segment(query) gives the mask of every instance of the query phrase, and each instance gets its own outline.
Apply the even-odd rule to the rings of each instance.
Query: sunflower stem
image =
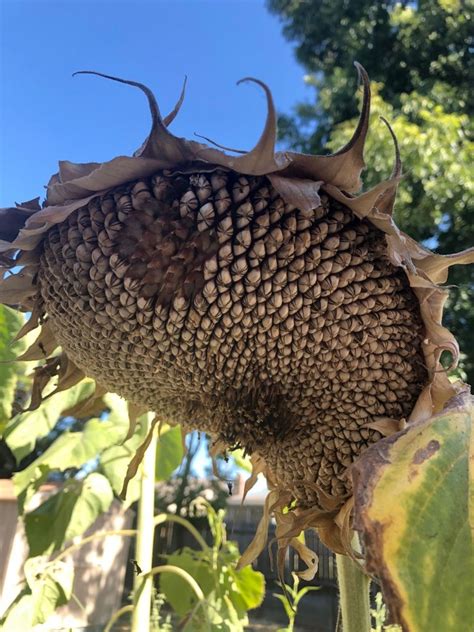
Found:
[[[131,632],[149,632],[150,626],[150,615],[153,586],[153,576],[149,573],[152,568],[154,533],[155,476],[156,451],[157,447],[157,434],[155,429],[150,443],[144,455],[141,472],[140,489],[140,495],[138,504],[136,554],[137,574],[134,579],[133,591],[137,599],[133,613]],[[146,429],[148,433],[154,415],[149,413],[146,417]],[[142,574],[146,575],[144,580]]]
[[[338,554],[336,556],[340,609],[342,617],[342,632],[370,632],[371,628],[369,595],[370,579],[361,569],[357,563],[347,556]]]

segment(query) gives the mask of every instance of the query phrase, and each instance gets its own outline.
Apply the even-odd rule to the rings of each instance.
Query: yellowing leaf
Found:
[[[469,525],[469,497],[472,505],[472,486],[473,472],[469,470],[469,452],[472,447],[472,430],[473,408],[469,397],[465,394],[454,399],[442,413],[426,421],[410,425],[406,429],[379,442],[365,452],[354,467],[356,527],[361,532],[365,546],[368,569],[380,578],[385,599],[391,614],[406,632],[425,632],[430,629],[451,632],[472,629],[473,615],[474,567],[472,535]]]

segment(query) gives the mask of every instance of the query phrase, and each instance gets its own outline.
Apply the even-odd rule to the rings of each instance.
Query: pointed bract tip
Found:
[[[354,60],[354,65],[357,70],[359,79],[363,82],[369,82],[369,79],[368,74],[364,67],[358,62]]]
[[[268,86],[262,81],[253,77],[244,77],[237,82],[237,85],[247,82],[252,82],[259,86],[264,90],[267,102],[267,115],[264,129],[259,140],[253,149],[245,155],[235,159],[234,164],[235,169],[240,168],[243,172],[247,172],[249,168],[257,173],[262,173],[275,171],[278,165],[275,159],[275,150],[277,119],[272,94]]]
[[[249,82],[254,83],[260,86],[266,93],[270,98],[272,98],[270,88],[262,80],[252,77],[248,76],[250,77],[246,77],[242,78],[236,82],[236,85],[240,85],[243,83]]]
[[[400,176],[402,172],[402,165],[399,147],[398,141],[396,136],[389,122],[383,116],[379,116],[380,120],[386,125],[391,135],[394,144],[395,154],[395,158],[391,176],[391,178],[396,178]]]
[[[359,154],[362,167],[364,166],[363,157],[363,151],[368,128],[368,124],[370,112],[370,104],[371,98],[370,83],[368,75],[364,68],[357,62],[354,63],[363,86],[363,98],[361,110],[357,127],[352,137],[346,145],[332,155],[336,156],[346,153],[353,149]]]
[[[186,90],[187,82],[187,75],[185,75],[180,96],[176,104],[173,109],[163,120],[164,125],[167,127],[171,124],[179,112],[184,100]]]
[[[157,119],[161,122],[162,118],[156,99],[152,91],[145,85],[139,82],[128,80],[115,76],[95,71],[85,70],[73,72],[73,76],[80,74],[94,75],[131,86],[136,87],[146,94],[147,97],[153,120]]]

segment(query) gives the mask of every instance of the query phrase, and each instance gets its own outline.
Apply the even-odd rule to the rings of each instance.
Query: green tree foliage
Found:
[[[416,2],[345,0],[268,0],[269,9],[280,15],[286,37],[296,43],[296,55],[309,74],[304,79],[315,91],[314,102],[296,104],[293,115],[280,116],[280,135],[298,150],[316,153],[335,150],[347,139],[357,114],[356,85],[357,78],[352,65],[355,59],[366,68],[373,83],[374,92],[372,126],[367,144],[365,182],[368,187],[388,175],[392,149],[387,129],[375,119],[377,114],[385,117],[393,127],[400,144],[405,176],[400,186],[395,219],[402,229],[442,253],[454,252],[474,245],[474,225],[473,184],[469,174],[469,157],[472,153],[474,98],[470,86],[474,77],[474,59],[472,53],[472,12],[464,0],[420,0]],[[472,302],[474,279],[472,270],[458,266],[451,271],[449,282],[453,285],[444,323],[456,334],[464,354],[462,366],[470,382],[474,383],[474,309]]]

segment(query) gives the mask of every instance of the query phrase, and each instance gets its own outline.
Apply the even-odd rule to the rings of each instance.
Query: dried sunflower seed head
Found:
[[[474,260],[471,250],[452,257],[435,256],[398,230],[390,216],[401,169],[398,152],[393,177],[358,197],[371,94],[365,70],[358,68],[365,89],[360,121],[351,141],[333,156],[312,156],[274,151],[276,118],[270,90],[254,79],[265,91],[269,112],[263,134],[253,150],[234,157],[207,145],[174,137],[166,127],[179,110],[183,95],[172,114],[163,120],[150,89],[134,82],[126,82],[146,92],[154,125],[145,143],[133,157],[120,157],[101,165],[61,163],[59,174],[51,179],[44,208],[32,202],[2,211],[5,227],[0,229],[2,260],[6,268],[21,265],[20,272],[2,277],[0,300],[33,311],[28,329],[42,321],[41,335],[26,357],[45,358],[45,368],[37,372],[35,406],[39,403],[42,389],[53,374],[59,377],[58,388],[66,388],[86,374],[139,407],[144,405],[170,422],[209,432],[218,447],[245,447],[258,470],[265,471],[273,491],[267,509],[277,513],[296,500],[292,524],[282,523],[280,536],[288,541],[302,528],[315,525],[332,548],[342,550],[341,535],[350,516],[351,463],[369,445],[405,422],[424,418],[439,410],[460,386],[449,381],[438,360],[446,348],[456,360],[458,349],[453,336],[440,324],[446,292],[436,284],[445,281],[448,265]],[[58,344],[63,349],[60,362],[52,355]],[[343,518],[334,519],[342,506]]]

